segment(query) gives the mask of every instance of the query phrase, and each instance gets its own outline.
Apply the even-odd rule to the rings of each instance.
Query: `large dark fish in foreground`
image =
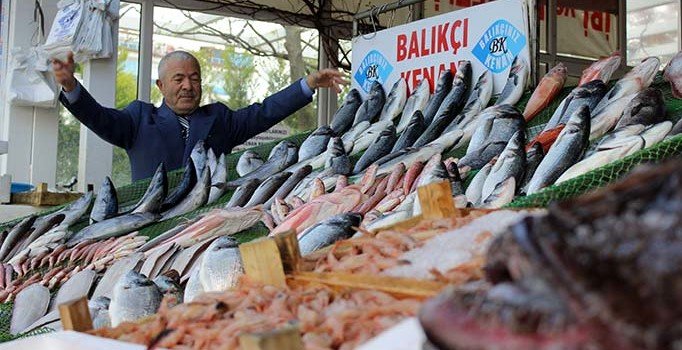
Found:
[[[110,178],[107,176],[103,182],[94,201],[93,207],[90,213],[90,223],[98,222],[112,217],[118,214],[118,200],[116,190]]]
[[[336,112],[332,118],[330,126],[336,135],[341,135],[350,129],[354,124],[354,119],[358,109],[362,103],[362,98],[357,89],[353,88],[347,94],[344,99],[343,103]]]
[[[355,228],[359,227],[362,217],[358,214],[352,212],[333,216],[305,230],[299,237],[299,247],[302,255],[306,255],[332,244],[337,241],[350,238],[356,232]]]
[[[292,141],[284,140],[276,145],[271,152],[268,160],[255,170],[238,179],[227,182],[227,189],[233,189],[252,179],[257,179],[262,181],[275,174],[298,162],[298,147]]]
[[[136,205],[131,213],[150,212],[159,212],[166,196],[168,187],[167,175],[163,162],[159,164],[159,165],[145,193]]]
[[[434,93],[428,103],[423,112],[425,123],[428,127],[432,121],[446,96],[448,95],[452,87],[454,77],[453,73],[449,70],[444,70],[441,74],[437,82]]]
[[[197,180],[196,172],[193,160],[189,158],[181,179],[180,182],[173,190],[165,199],[161,207],[161,211],[165,211],[173,207],[183,200],[196,184]]]
[[[157,221],[161,218],[159,214],[147,212],[126,214],[105,220],[88,226],[71,236],[66,243],[69,246],[73,246],[83,241],[90,240],[99,240],[111,237],[117,237],[132,232]]]
[[[378,81],[374,81],[371,87],[367,98],[360,106],[357,111],[353,122],[353,126],[363,121],[368,121],[372,123],[378,118],[385,103],[386,98],[384,90],[382,86]]]
[[[357,174],[365,169],[377,160],[389,153],[393,147],[397,139],[395,126],[391,124],[381,132],[378,137],[369,147],[354,166],[353,173]]]

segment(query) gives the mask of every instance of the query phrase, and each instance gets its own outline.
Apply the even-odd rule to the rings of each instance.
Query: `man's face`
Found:
[[[166,64],[164,76],[157,80],[156,83],[165,99],[165,103],[178,115],[185,115],[194,111],[199,105],[202,93],[200,69],[193,60],[169,60]]]

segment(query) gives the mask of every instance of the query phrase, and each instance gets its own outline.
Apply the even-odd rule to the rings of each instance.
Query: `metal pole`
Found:
[[[621,61],[620,68],[623,69],[627,66],[628,57],[627,56],[627,35],[626,31],[627,23],[627,16],[626,1],[618,1],[618,47],[623,59]]]
[[[139,47],[139,67],[137,81],[138,79],[138,99],[146,102],[150,102],[151,92],[152,65],[153,63],[153,35],[154,5],[152,0],[144,0],[141,4],[140,44]]]
[[[327,124],[328,115],[329,89],[318,89],[317,94],[318,98],[317,123],[317,127]],[[329,62],[327,54],[325,50],[325,46],[323,36],[319,36],[318,69],[328,68]]]
[[[550,67],[556,65],[557,51],[557,0],[548,0],[547,9],[547,51],[551,58],[551,62],[547,62]]]

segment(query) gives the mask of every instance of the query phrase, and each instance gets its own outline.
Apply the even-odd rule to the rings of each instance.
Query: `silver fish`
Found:
[[[158,287],[150,280],[145,276],[133,271],[129,271],[121,277],[114,287],[109,308],[109,312],[111,320],[111,325],[115,327],[124,322],[133,322],[142,318],[156,313],[161,303],[162,295]]]
[[[517,55],[512,63],[506,84],[496,101],[494,105],[500,105],[504,104],[515,105],[523,95],[529,75],[529,69],[528,64],[524,59]]]
[[[364,121],[355,125],[349,130],[341,136],[343,143],[345,151],[350,154],[353,150],[355,140],[359,138],[361,134],[369,128],[371,124],[369,121]],[[314,170],[317,167],[313,166]]]
[[[145,212],[143,213],[138,213],[126,214],[99,222],[84,228],[70,237],[65,243],[69,246],[73,246],[85,240],[99,240],[111,237],[117,237],[132,232],[159,220],[160,214]]]
[[[207,167],[207,153],[204,140],[199,140],[194,146],[190,154],[190,157],[193,161],[195,166],[196,174],[197,178],[200,178],[204,171]]]
[[[188,158],[186,166],[179,184],[174,188],[172,192],[165,198],[163,203],[161,207],[161,211],[166,211],[176,205],[183,200],[196,184],[197,180],[195,167],[192,159]]]
[[[10,253],[13,248],[19,243],[21,239],[27,235],[30,229],[36,220],[37,217],[34,214],[25,218],[14,226],[9,232],[4,240],[0,249],[0,261],[5,262],[11,258]]]
[[[200,261],[199,266],[195,266],[195,268],[191,270],[189,279],[187,281],[184,292],[183,301],[186,303],[194,301],[200,294],[204,293],[203,287],[199,275],[199,271]]]
[[[285,182],[292,174],[289,172],[280,172],[268,178],[264,181],[258,186],[249,200],[243,207],[250,207],[264,203],[271,198],[272,198],[275,193]]]
[[[600,80],[593,80],[572,90],[566,98],[561,102],[542,131],[546,131],[555,128],[561,124],[566,124],[571,116],[579,109],[583,106],[588,106],[590,111],[594,111],[595,112],[590,114],[596,118],[597,114],[595,107],[604,97],[608,88],[606,84]]]
[[[88,307],[90,312],[93,325],[93,329],[98,329],[111,327],[111,321],[109,313],[110,299],[107,297],[102,296],[91,299],[88,303]]]
[[[209,239],[202,241],[184,249],[180,253],[176,259],[175,259],[170,267],[170,269],[177,271],[181,277],[188,274],[190,268],[212,241],[213,240],[209,238]]]
[[[530,149],[526,151],[526,166],[523,177],[522,181],[518,184],[519,193],[525,194],[527,190],[528,183],[534,174],[537,168],[544,157],[544,152],[541,143],[535,143]]]
[[[57,293],[52,300],[48,311],[56,310],[59,305],[77,298],[83,297],[87,297],[94,282],[94,280],[97,274],[94,270],[88,269],[78,272],[66,281],[59,289]]]
[[[259,154],[251,150],[246,150],[239,158],[237,163],[236,170],[240,177],[244,176],[252,172],[259,167],[264,163],[264,161]]]
[[[90,224],[110,218],[118,214],[118,200],[116,190],[110,178],[107,176],[100,187],[100,188],[94,202],[93,207],[90,213]]]
[[[415,142],[423,133],[426,129],[422,112],[418,110],[414,112],[414,113],[408,125],[404,129],[404,130],[394,145],[390,153],[393,153],[412,146]]]
[[[9,330],[11,334],[16,334],[25,329],[43,316],[47,311],[50,300],[50,293],[47,288],[37,283],[34,283],[20,291],[16,296],[13,307]]]
[[[362,98],[357,89],[353,88],[347,94],[344,99],[343,103],[335,113],[332,119],[330,126],[336,135],[341,135],[350,129],[353,124],[356,113],[362,103]]]
[[[51,230],[61,225],[66,217],[64,214],[59,214],[57,215],[48,215],[48,218],[44,219],[42,218],[37,219],[33,225],[29,236],[25,239],[21,245],[18,250],[20,251],[24,249],[30,245],[36,240]],[[14,253],[9,255],[15,255]]]
[[[490,196],[487,197],[483,202],[481,206],[482,208],[493,209],[501,208],[503,206],[510,203],[513,199],[516,191],[516,183],[515,178],[511,177],[506,180],[498,184],[497,186]]]
[[[155,213],[159,212],[166,196],[168,187],[167,174],[163,162],[159,164],[159,165],[145,193],[139,201],[134,207],[131,213],[137,213],[148,212]]]
[[[404,109],[407,98],[408,91],[407,90],[407,84],[404,78],[401,77],[395,82],[390,91],[387,97],[379,118],[381,120],[392,120],[396,118]]]
[[[400,211],[394,211],[389,213],[385,213],[380,216],[367,224],[365,228],[369,231],[376,231],[388,227],[412,217],[412,210],[404,210]]]
[[[175,252],[178,250],[178,246],[173,243],[161,245],[154,249],[148,252],[146,257],[139,271],[142,275],[148,276],[148,278],[155,278],[158,274],[161,269]]]
[[[644,139],[638,135],[620,139],[604,144],[592,154],[573,165],[569,168],[557,179],[556,183],[558,184],[586,173],[590,171],[627,156],[643,148],[645,143]]]
[[[307,229],[299,235],[298,241],[301,254],[304,256],[324,247],[328,246],[338,241],[352,237],[356,230],[355,228],[359,227],[362,218],[359,214],[351,213],[346,213],[330,217]]]
[[[204,292],[214,292],[225,291],[235,286],[240,278],[244,273],[241,257],[238,247],[238,243],[233,237],[227,236],[222,236],[215,240],[204,252],[199,270],[199,278]]]
[[[260,180],[256,179],[252,179],[247,181],[237,188],[230,199],[223,208],[244,207],[260,184]]]
[[[279,143],[272,149],[268,160],[255,170],[235,180],[230,181],[227,183],[228,189],[233,189],[241,185],[245,182],[251,179],[258,179],[262,181],[272,175],[281,171],[298,162],[298,147],[292,141],[284,140]]]
[[[55,329],[51,325],[51,323],[60,322],[60,315],[59,310],[53,310],[44,315],[27,327],[22,330],[17,331],[19,334],[30,332],[35,330],[39,328],[46,327],[46,326],[52,329]]]
[[[116,282],[127,272],[135,269],[138,264],[144,257],[144,253],[134,253],[114,262],[107,270],[97,284],[93,293],[92,298],[96,298],[101,296],[110,297]]]
[[[616,125],[616,129],[629,125],[639,124],[646,125],[650,125],[662,122],[666,119],[666,107],[661,90],[650,87],[639,92],[630,102],[626,107],[620,119]]]
[[[68,227],[69,227],[75,224],[82,216],[86,214],[90,207],[92,203],[94,195],[93,191],[89,191],[82,196],[82,197],[56,212],[40,218],[38,221],[49,220],[54,216],[62,214],[65,216],[64,220],[59,224]],[[38,223],[36,221],[36,226]]]
[[[350,173],[352,169],[350,160],[345,150],[342,140],[338,137],[330,138],[325,156],[325,160],[324,167],[330,170],[332,174],[346,175]]]
[[[637,94],[630,94],[614,100],[597,114],[592,116],[591,125],[591,129],[590,140],[592,141],[597,139],[606,134],[608,131],[613,129],[622,115],[624,110]]]
[[[520,183],[523,172],[526,167],[526,155],[524,149],[525,143],[525,139],[522,135],[524,131],[518,131],[510,140],[503,151],[495,162],[482,188],[481,198],[488,198],[498,185],[510,177],[513,177],[516,181],[516,183]]]
[[[167,296],[169,295],[175,297],[175,303],[171,305],[176,305],[182,302],[182,289],[180,286],[180,277],[177,271],[171,270],[161,275],[158,276],[153,279],[154,284],[156,284],[163,296]]]
[[[356,113],[353,123],[355,125],[363,121],[368,121],[371,123],[377,119],[382,110],[386,100],[385,92],[382,86],[377,80],[373,82],[366,100],[361,104]]]
[[[670,136],[677,135],[681,133],[682,133],[682,119],[681,117],[673,127],[670,133]]]
[[[226,184],[228,176],[226,162],[225,158],[225,154],[221,154],[218,158],[216,165],[216,172],[211,171],[211,186],[208,197],[207,204],[215,203],[219,199],[220,199],[227,189]]]
[[[520,135],[524,135],[524,143],[525,141],[525,135],[523,131],[525,127],[525,120],[522,115],[517,109],[510,105],[499,105],[494,107],[493,113],[488,114],[480,121],[476,130],[472,136],[466,155],[460,159],[459,167],[468,167],[474,170],[481,168],[492,159],[500,154],[506,146],[509,139],[516,133],[520,131]]]
[[[378,121],[362,132],[358,136],[354,141],[354,143],[352,147],[352,151],[348,153],[351,156],[361,153],[363,151],[367,150],[369,146],[373,144],[381,133],[389,127],[393,125],[391,121],[383,120],[382,121]],[[345,148],[345,142],[344,145]]]
[[[590,119],[590,111],[588,106],[582,106],[570,119],[555,141],[538,167],[528,185],[528,195],[533,194],[548,186],[552,185],[567,169],[578,161],[583,156],[589,141]]]
[[[492,163],[488,163],[480,169],[473,178],[466,190],[465,195],[468,201],[476,207],[480,206],[483,200],[481,197],[483,186],[486,180],[486,179],[492,168]]]
[[[614,85],[591,111],[593,115],[597,114],[604,108],[614,101],[622,97],[636,93],[650,86],[660,66],[660,60],[655,57],[648,57],[634,67],[619,80]]]
[[[663,140],[672,130],[673,126],[672,122],[668,121],[664,121],[657,124],[647,126],[640,135],[644,139],[645,143],[644,148],[648,148]]]
[[[209,169],[205,169],[200,179],[186,197],[174,207],[162,213],[161,220],[165,220],[188,213],[206,204],[209,196],[211,185],[211,175]]]
[[[490,71],[486,69],[480,76],[460,114],[456,116],[445,130],[444,133],[457,129],[463,130],[466,139],[462,141],[467,143],[476,126],[476,122],[481,111],[485,108],[491,99],[493,88],[493,81]]]
[[[298,161],[309,159],[322,153],[326,150],[326,147],[329,140],[333,135],[333,130],[328,126],[324,125],[319,127],[310,134],[302,143],[298,151]]]
[[[410,122],[415,112],[417,111],[424,112],[423,111],[428,103],[430,96],[430,83],[428,79],[422,79],[410,96],[408,98],[403,109],[401,118],[396,128],[398,133],[403,132]],[[423,119],[423,112],[422,114]]]
[[[206,166],[211,172],[211,174],[215,174],[216,168],[217,170],[217,165],[218,161],[217,156],[213,150],[213,149],[209,147],[206,152],[207,156],[207,161]]]
[[[434,93],[428,103],[423,112],[425,123],[428,126],[436,115],[436,113],[440,106],[443,101],[450,91],[451,90],[454,77],[453,73],[449,70],[445,70],[440,73],[440,76],[437,82]]]
[[[293,173],[262,206],[266,209],[269,209],[277,198],[281,199],[286,198],[289,193],[302,181],[302,179],[309,175],[312,171],[312,166],[306,165]]]
[[[353,173],[357,174],[365,169],[377,160],[391,152],[391,150],[397,139],[395,127],[390,123],[378,136],[376,140],[370,145],[366,152],[362,155],[353,168]]]
[[[664,76],[665,80],[669,82],[671,86],[671,90],[673,97],[678,99],[682,99],[682,51],[680,51],[671,59],[664,69]]]

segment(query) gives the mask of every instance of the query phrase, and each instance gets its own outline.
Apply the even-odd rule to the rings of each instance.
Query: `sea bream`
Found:
[[[337,137],[332,137],[329,141],[325,155],[325,160],[324,165],[325,169],[329,169],[333,175],[347,175],[351,173],[352,169],[351,162],[341,139]]]
[[[621,59],[620,53],[616,51],[609,56],[596,61],[583,71],[581,78],[578,84],[580,86],[594,80],[600,80],[608,83],[612,75],[620,65]]]
[[[591,111],[591,115],[595,115],[614,101],[622,97],[636,93],[637,93],[650,86],[660,66],[660,60],[655,57],[648,57],[634,67],[619,80],[616,83],[606,94],[598,104]]]
[[[228,290],[236,285],[240,277],[244,274],[244,270],[237,242],[234,237],[226,236],[222,236],[212,242],[203,254],[198,275],[200,281],[204,292],[219,292]]]
[[[436,84],[435,90],[431,98],[426,106],[423,111],[424,118],[426,126],[430,125],[438,110],[441,104],[450,91],[451,90],[454,77],[454,74],[448,69],[441,72],[438,80]]]
[[[279,143],[272,149],[268,158],[262,165],[253,171],[237,179],[228,182],[227,185],[228,189],[233,189],[241,185],[251,179],[257,179],[263,181],[268,177],[287,168],[292,165],[298,162],[298,147],[292,141],[284,140]]]
[[[363,121],[368,121],[372,124],[378,117],[382,110],[386,100],[385,92],[382,86],[378,81],[374,81],[372,84],[366,100],[362,102],[355,115],[353,123],[354,126]]]
[[[399,116],[404,109],[405,104],[407,99],[408,91],[407,84],[404,78],[401,77],[395,82],[390,91],[387,97],[379,118],[381,120],[392,120]]]
[[[666,66],[664,70],[664,76],[665,80],[669,82],[671,86],[672,95],[678,99],[682,99],[682,50],[676,54]]]
[[[109,308],[109,312],[112,326],[116,326],[124,322],[133,322],[156,313],[161,303],[162,295],[158,287],[150,280],[145,276],[133,271],[129,271],[121,277],[114,287]]]
[[[397,132],[400,133],[407,127],[416,111],[423,112],[430,98],[430,81],[426,78],[420,81],[420,82],[408,98],[403,109],[401,118],[396,128]]]
[[[559,63],[546,74],[543,77],[533,92],[526,105],[523,114],[526,121],[527,122],[531,120],[548,106],[562,89],[566,81],[567,73],[567,68],[563,63]]]
[[[516,56],[513,61],[510,69],[507,81],[502,91],[496,101],[494,105],[501,105],[505,104],[514,105],[519,101],[523,94],[529,75],[529,67],[527,62],[519,56]]]
[[[491,98],[493,89],[493,82],[491,72],[487,69],[479,76],[478,80],[461,112],[452,121],[449,126],[445,129],[444,133],[457,129],[463,130],[464,135],[462,143],[468,142],[476,126],[476,122],[479,118],[480,113],[488,104]]]
[[[236,166],[236,170],[239,176],[242,177],[252,172],[259,167],[264,163],[264,161],[261,156],[257,153],[251,150],[246,150],[239,158]]]
[[[359,214],[351,213],[345,213],[333,216],[309,228],[303,232],[298,240],[299,247],[302,255],[304,256],[324,247],[331,245],[337,241],[350,238],[357,231],[353,228],[359,227],[362,218]]]
[[[322,153],[326,150],[327,143],[334,133],[332,129],[328,126],[324,125],[319,127],[310,134],[302,143],[299,149],[298,154],[298,161],[309,159]]]
[[[350,129],[353,124],[356,113],[362,103],[362,98],[357,89],[353,88],[346,95],[342,104],[332,117],[330,126],[335,135],[341,135]]]
[[[192,159],[188,158],[186,166],[181,179],[179,183],[165,199],[161,207],[161,211],[165,211],[173,207],[183,200],[196,184],[197,180],[195,167]]]
[[[566,98],[562,101],[554,112],[548,123],[544,127],[543,132],[555,128],[561,124],[566,124],[571,116],[579,109],[583,106],[587,106],[590,111],[594,111],[596,105],[603,99],[608,88],[606,84],[600,80],[595,80],[573,89]],[[592,112],[591,115],[596,116]]]
[[[118,199],[116,190],[109,176],[106,176],[98,191],[97,197],[95,199],[90,215],[90,224],[110,218],[118,214]]]
[[[389,153],[390,153],[397,139],[395,126],[389,124],[378,136],[356,163],[353,169],[353,173],[356,174],[362,171],[377,160]]]

